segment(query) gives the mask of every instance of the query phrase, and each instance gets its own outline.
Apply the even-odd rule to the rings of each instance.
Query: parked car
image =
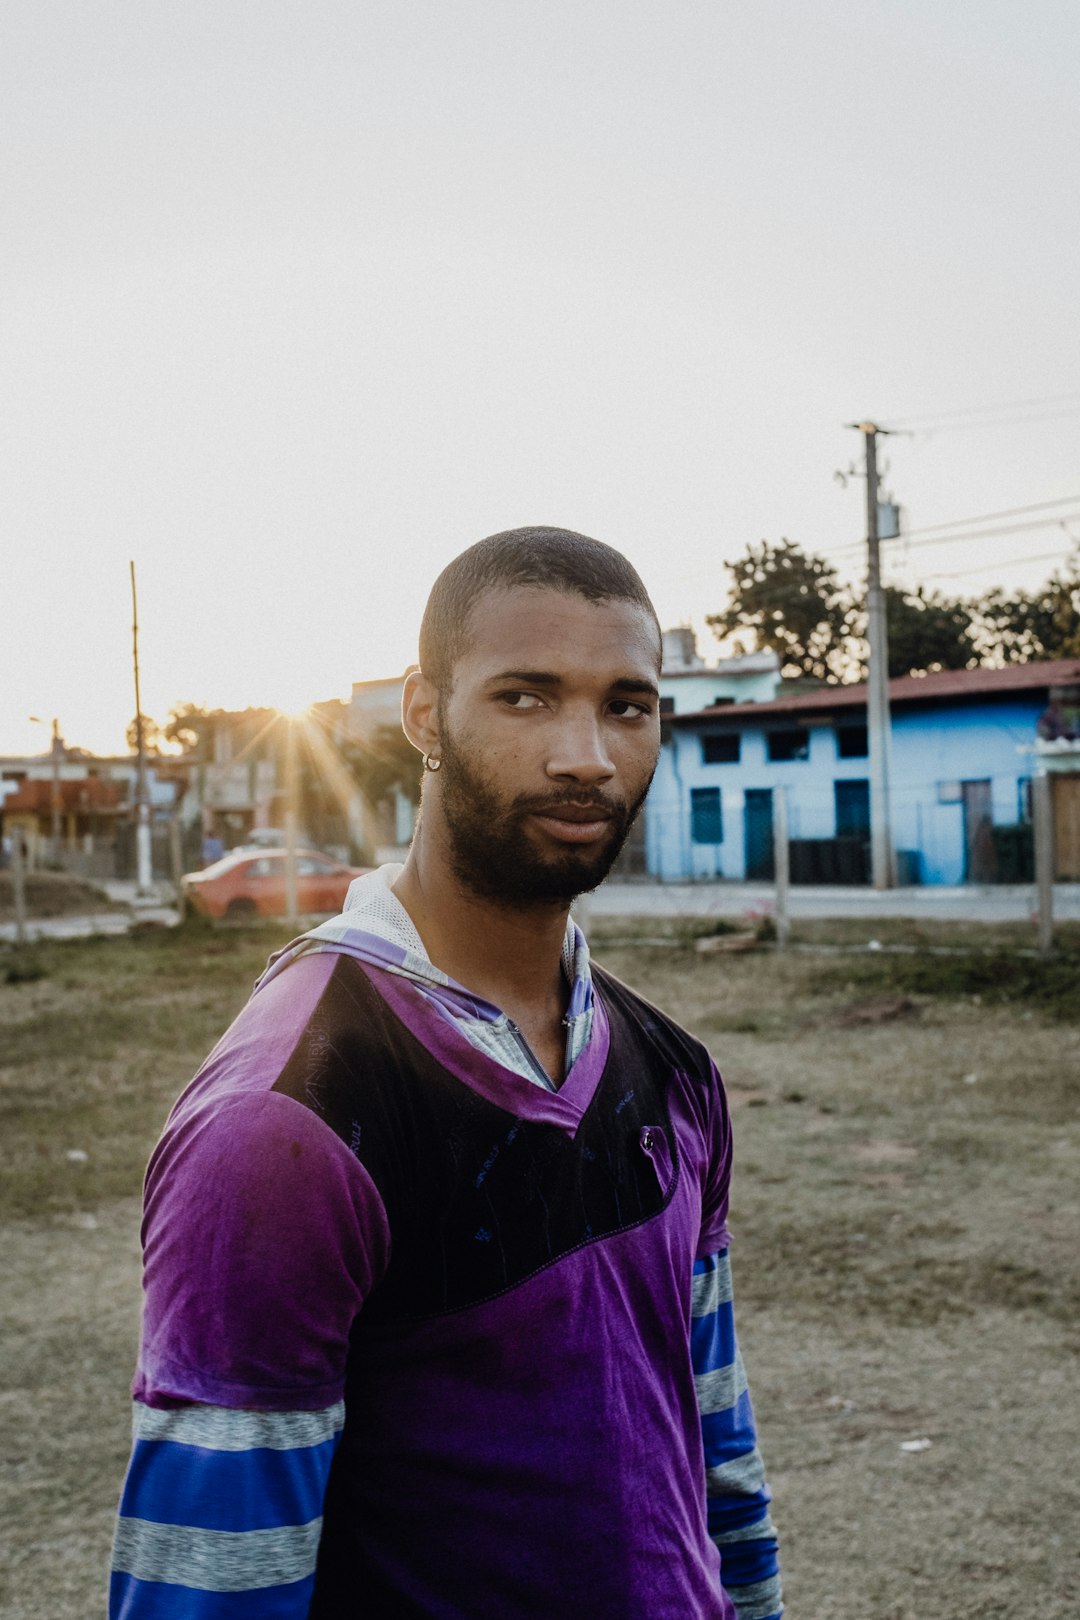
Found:
[[[283,916],[286,911],[286,851],[278,848],[260,851],[236,850],[202,870],[187,874],[180,880],[184,903],[208,918],[249,919],[259,916]],[[334,913],[341,911],[351,881],[371,869],[344,865],[314,850],[297,850],[297,906],[300,913]]]

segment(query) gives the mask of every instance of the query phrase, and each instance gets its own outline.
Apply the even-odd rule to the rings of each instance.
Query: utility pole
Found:
[[[15,921],[15,941],[17,945],[25,945],[27,936],[26,875],[22,826],[16,826],[12,836],[12,868]]]
[[[849,425],[864,434],[866,454],[866,497],[868,554],[867,603],[869,662],[867,688],[868,739],[869,749],[872,883],[875,889],[884,890],[895,886],[895,856],[891,826],[890,795],[891,732],[888,689],[888,651],[884,593],[881,585],[877,456],[877,436],[887,431],[869,421]]]
[[[291,928],[295,929],[298,925],[298,885],[297,881],[298,849],[298,768],[296,729],[298,724],[296,716],[290,715],[286,719],[286,747],[285,751],[286,797],[285,821],[286,843],[285,873],[286,885],[286,919]]]
[[[59,867],[61,863],[62,832],[61,827],[61,799],[60,770],[63,751],[63,745],[60,735],[58,718],[54,717],[52,721],[51,742],[52,764],[51,811],[51,860],[54,867]]]
[[[152,855],[143,722],[140,692],[138,641],[137,599],[135,565],[133,560],[129,563],[131,581],[134,679],[136,710],[136,738],[137,754],[136,845],[137,893],[144,898],[152,894]]]
[[[790,936],[790,913],[789,904],[790,858],[788,800],[787,786],[780,785],[774,791],[774,860],[776,904],[775,920],[777,948],[783,950],[788,947]]]
[[[55,716],[51,722],[51,787],[50,804],[51,810],[50,863],[55,869],[61,866],[62,829],[61,824],[61,764],[65,751],[59,729],[59,720]],[[47,723],[35,715],[30,715],[31,722],[43,725]]]
[[[1055,871],[1054,826],[1050,776],[1044,770],[1033,777],[1031,783],[1033,807],[1035,882],[1038,946],[1040,955],[1047,956],[1052,952],[1054,943],[1053,910],[1053,886]]]

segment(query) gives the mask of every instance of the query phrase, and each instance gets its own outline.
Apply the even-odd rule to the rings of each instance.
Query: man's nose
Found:
[[[561,728],[546,767],[549,777],[574,780],[591,786],[614,777],[616,767],[610,756],[602,729],[594,715],[568,719]]]

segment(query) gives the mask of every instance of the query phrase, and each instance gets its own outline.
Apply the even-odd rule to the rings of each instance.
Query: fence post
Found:
[[[788,943],[790,930],[789,905],[789,841],[787,788],[779,785],[774,792],[774,815],[773,822],[775,889],[775,920],[778,949],[785,949]]]
[[[15,921],[15,942],[20,946],[26,944],[26,899],[24,849],[22,828],[17,826],[14,830],[12,838],[12,872]]]
[[[1038,942],[1039,954],[1046,955],[1053,950],[1053,887],[1055,860],[1053,816],[1050,776],[1044,772],[1032,777],[1034,849]]]

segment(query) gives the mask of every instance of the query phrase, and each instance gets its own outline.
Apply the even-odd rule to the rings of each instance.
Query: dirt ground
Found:
[[[26,916],[36,919],[109,911],[117,909],[104,890],[82,880],[60,872],[34,871],[25,877]],[[15,900],[14,879],[10,869],[0,872],[0,922],[9,922],[15,919]]]
[[[783,1540],[789,1620],[1074,1619],[1080,1612],[1080,1242],[1079,1025],[1031,993],[1003,1003],[961,990],[947,963],[929,989],[913,991],[911,961],[794,952],[700,955],[689,937],[662,945],[596,943],[604,963],[702,1034],[723,1068],[735,1111],[736,1167],[732,1215],[738,1318]],[[138,1324],[138,1187],[142,1167],[168,1103],[238,1006],[272,944],[272,934],[194,932],[54,945],[34,952],[39,975],[0,985],[0,1209],[4,1256],[0,1412],[0,1615],[6,1620],[82,1620],[102,1614],[112,1519],[128,1446],[128,1389]]]

